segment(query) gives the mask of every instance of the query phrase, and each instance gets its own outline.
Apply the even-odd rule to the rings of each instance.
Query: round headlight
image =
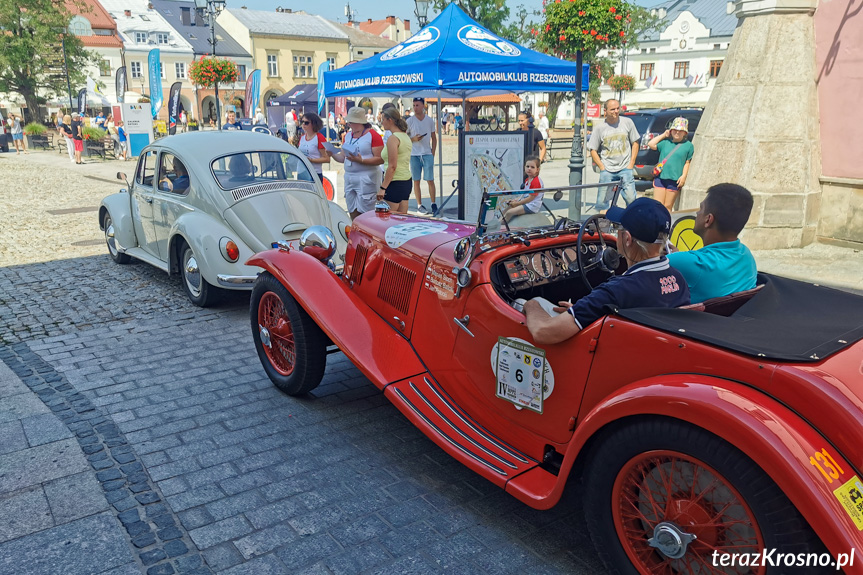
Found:
[[[333,257],[336,251],[336,243],[335,238],[331,230],[324,226],[316,225],[308,228],[304,231],[300,239],[300,250],[322,261],[326,261]]]

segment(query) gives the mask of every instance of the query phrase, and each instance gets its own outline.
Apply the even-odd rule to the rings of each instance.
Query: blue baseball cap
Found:
[[[639,240],[650,243],[658,243],[659,234],[670,234],[671,226],[670,212],[659,202],[650,198],[643,197],[635,200],[624,209],[616,206],[609,208],[606,213],[606,218],[613,222],[621,225],[634,237]]]

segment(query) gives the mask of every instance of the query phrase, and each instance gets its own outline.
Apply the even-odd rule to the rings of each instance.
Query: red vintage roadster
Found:
[[[251,328],[261,362],[274,384],[292,396],[317,387],[324,373],[328,346],[336,345],[401,412],[447,453],[531,507],[545,510],[557,504],[567,483],[583,491],[589,531],[609,573],[671,574],[863,572],[863,423],[863,298],[812,284],[761,274],[758,289],[682,309],[615,309],[562,344],[534,346],[515,300],[542,296],[551,301],[575,300],[625,265],[616,261],[613,236],[604,233],[598,216],[581,223],[552,215],[545,224],[490,226],[506,192],[485,195],[476,223],[375,212],[355,219],[342,270],[328,264],[335,242],[326,228],[308,229],[299,250],[286,246],[258,254],[247,263],[265,269],[256,281],[251,301]]]

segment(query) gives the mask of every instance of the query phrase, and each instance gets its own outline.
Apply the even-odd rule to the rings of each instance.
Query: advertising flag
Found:
[[[338,116],[343,116],[347,114],[347,97],[335,97],[335,114]]]
[[[162,106],[163,97],[162,96],[161,77],[160,54],[160,49],[151,49],[148,55],[148,63],[149,81],[150,97],[151,115],[155,118]]]
[[[128,90],[126,71],[126,66],[121,66],[123,67],[118,68],[115,76],[115,88],[118,102],[123,104],[125,92]]]
[[[77,98],[78,100],[78,111],[79,115],[84,115],[86,110],[87,104],[87,90],[88,89],[84,88],[79,91]]]
[[[693,84],[696,80],[696,78],[691,74],[686,77],[685,82],[685,86],[688,87]]]
[[[247,78],[245,90],[245,117],[253,117],[254,110],[260,97],[261,69],[255,69]]]
[[[172,135],[176,133],[176,126],[179,120],[180,110],[180,95],[182,84],[182,82],[178,81],[173,84],[170,89],[168,106],[169,120],[169,134]]]
[[[110,106],[110,102],[103,92],[101,90],[93,79],[88,76],[86,80],[88,95],[92,95],[102,106]]]
[[[324,73],[330,69],[329,60],[326,60],[319,66],[318,71],[317,95],[318,99],[318,113],[322,115],[325,105],[326,99],[324,87]]]

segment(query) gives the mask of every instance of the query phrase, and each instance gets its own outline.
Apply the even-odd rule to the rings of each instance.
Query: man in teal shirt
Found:
[[[703,241],[704,245],[701,249],[668,254],[669,263],[682,273],[690,290],[691,302],[696,303],[756,287],[757,270],[755,260],[748,248],[739,241],[738,236],[749,219],[753,204],[752,194],[744,187],[729,183],[722,183],[710,187],[695,216],[694,231]]]

